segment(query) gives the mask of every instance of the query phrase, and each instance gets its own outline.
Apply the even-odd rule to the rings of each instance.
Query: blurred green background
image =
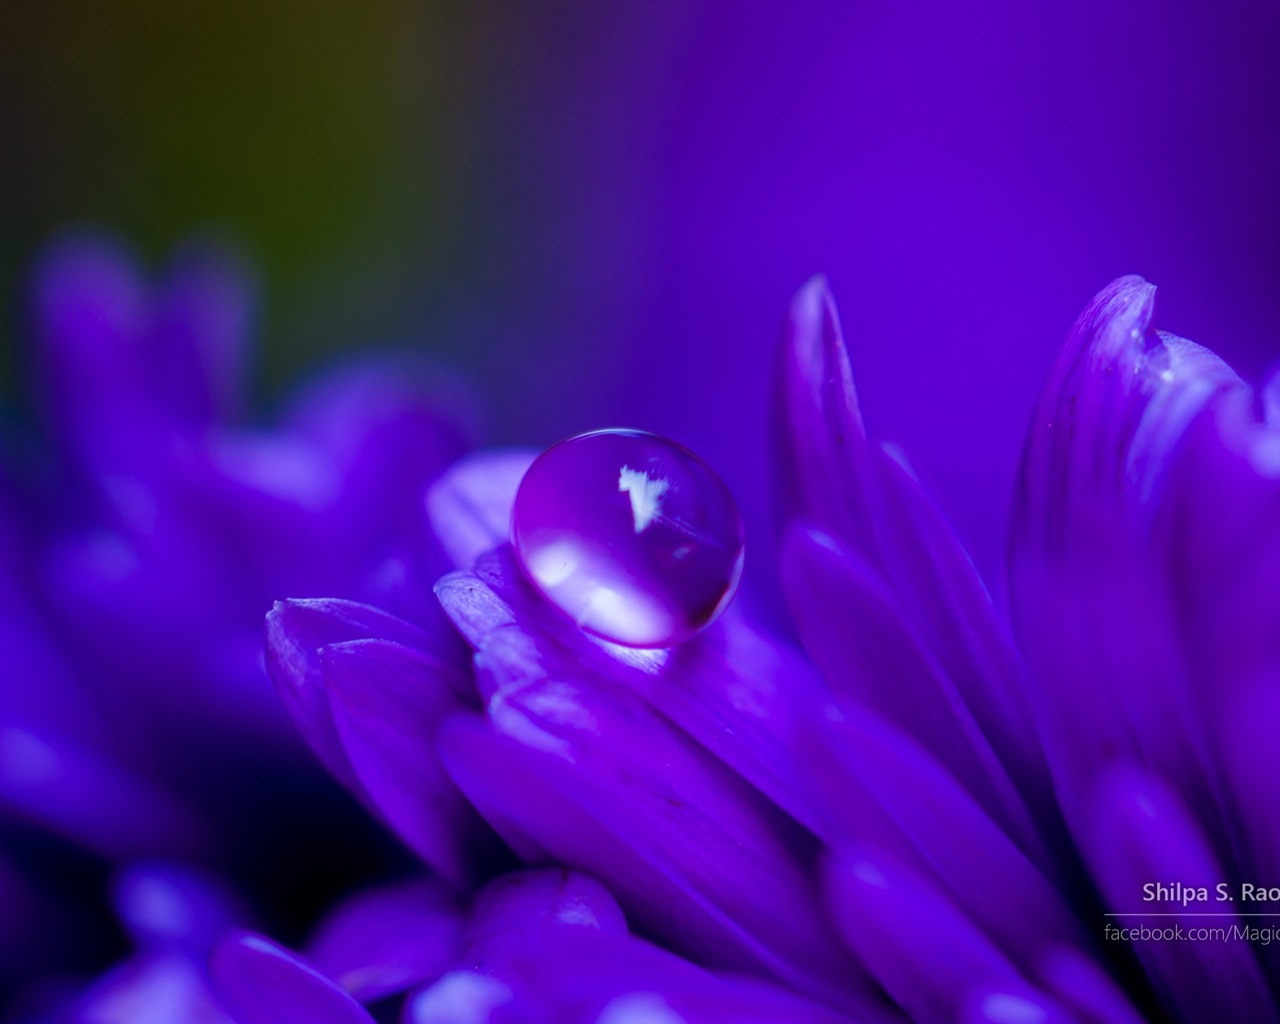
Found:
[[[390,0],[62,0],[50,3],[22,0],[0,6],[0,292],[4,299],[2,383],[8,399],[15,393],[24,282],[34,253],[51,232],[67,225],[96,224],[120,232],[152,266],[192,231],[213,231],[239,242],[259,269],[265,287],[263,368],[268,384],[277,384],[301,365],[354,342],[406,339],[423,333],[422,310],[460,310],[534,286],[527,269],[502,260],[519,248],[500,244],[504,234],[536,229],[520,211],[530,173],[518,163],[520,149],[506,145],[514,115],[510,83],[538,42],[521,4]]]

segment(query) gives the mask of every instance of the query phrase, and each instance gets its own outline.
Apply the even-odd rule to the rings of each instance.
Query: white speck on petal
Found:
[[[412,1001],[408,1017],[414,1024],[482,1024],[490,1019],[491,1011],[510,1002],[513,994],[507,985],[494,978],[466,971],[460,970],[445,974],[431,987],[422,992]]]
[[[986,996],[981,1002],[981,1011],[987,1020],[1001,1024],[1041,1024],[1048,1019],[1046,1012],[1034,1003],[1022,997],[1008,994],[997,993]]]
[[[615,998],[603,1010],[596,1019],[596,1024],[687,1024],[686,1018],[674,1011],[657,993],[633,993]]]

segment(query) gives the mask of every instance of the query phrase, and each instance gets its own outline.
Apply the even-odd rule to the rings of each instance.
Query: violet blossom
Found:
[[[1275,705],[1277,452],[1275,379],[1256,393],[1206,350],[1153,328],[1154,288],[1135,277],[1108,286],[1081,316],[1050,373],[1027,439],[1010,545],[1010,598],[1017,640],[900,450],[867,438],[834,305],[821,279],[800,290],[786,326],[776,387],[782,573],[792,611],[813,664],[733,611],[692,641],[658,652],[618,647],[589,637],[533,589],[508,542],[511,501],[528,456],[475,454],[435,484],[427,499],[432,527],[459,567],[435,585],[442,606],[473,650],[469,672],[447,640],[353,603],[282,601],[268,619],[273,678],[324,763],[436,870],[452,873],[490,842],[474,812],[526,863],[558,865],[601,882],[638,933],[719,977],[737,993],[699,1005],[679,971],[630,974],[630,943],[600,960],[601,938],[585,949],[509,934],[514,960],[494,962],[459,945],[454,968],[407,1002],[406,1020],[729,1020],[764,980],[807,1001],[767,1019],[808,1019],[821,1004],[854,1020],[1130,1022],[1159,1011],[1181,1020],[1274,1020],[1265,947],[1252,945],[1232,912],[1220,941],[1107,943],[1104,922],[1203,924],[1185,904],[1161,904],[1162,918],[1103,917],[1143,913],[1144,882],[1175,879],[1206,888],[1265,877],[1275,866],[1274,748],[1266,724]],[[236,991],[241,1024],[275,1020],[254,999],[248,939],[215,955],[215,981]]]
[[[621,646],[585,632],[539,591],[509,540],[515,495],[535,453],[505,450],[468,454],[427,487],[404,488],[434,551],[453,564],[433,585],[446,621],[425,605],[382,607],[365,592],[283,598],[266,619],[267,666],[285,707],[322,765],[427,866],[423,877],[353,894],[294,951],[267,937],[212,883],[154,868],[187,925],[169,930],[117,901],[138,940],[135,958],[72,1001],[69,1021],[141,1022],[149,991],[185,1020],[223,1024],[549,1022],[676,1024],[727,1021],[1132,1022],[1151,1016],[1185,1020],[1276,1020],[1270,947],[1232,930],[1266,905],[1222,907],[1220,941],[1111,940],[1113,922],[1200,928],[1203,908],[1180,901],[1144,904],[1144,884],[1175,881],[1193,888],[1266,881],[1278,862],[1274,723],[1280,610],[1273,583],[1280,568],[1280,400],[1276,374],[1255,391],[1204,349],[1154,328],[1154,287],[1133,276],[1104,288],[1078,321],[1047,378],[1025,445],[1010,540],[1008,622],[900,449],[867,436],[833,300],[821,278],[802,287],[785,323],[776,379],[775,434],[782,579],[804,652],[733,607],[687,642],[655,650]]]
[[[174,856],[212,865],[272,902],[272,915],[315,915],[308,879],[321,880],[323,856],[298,869],[299,855],[336,826],[350,835],[340,859],[380,863],[378,834],[315,767],[272,691],[262,658],[261,615],[280,592],[315,591],[377,600],[406,614],[439,615],[429,589],[445,558],[421,530],[414,498],[422,486],[466,449],[466,433],[445,400],[444,381],[412,357],[372,357],[320,374],[288,396],[274,425],[254,423],[247,412],[257,287],[241,260],[222,244],[193,241],[151,279],[124,245],[107,236],[78,232],[55,241],[39,261],[33,283],[26,367],[37,431],[19,435],[0,474],[0,655],[6,667],[0,698],[0,864],[7,912],[0,921],[0,979],[23,976],[42,965],[76,970],[112,944],[110,928],[63,894],[100,886],[107,864]],[[280,894],[280,864],[298,876],[292,893]]]

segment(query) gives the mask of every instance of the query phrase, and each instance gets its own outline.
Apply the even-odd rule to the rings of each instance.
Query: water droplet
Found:
[[[523,478],[515,500],[512,528],[514,545],[525,570],[542,593],[587,632],[618,644],[639,648],[669,647],[684,641],[712,622],[730,602],[739,581],[743,558],[743,527],[735,502],[727,487],[702,460],[681,446],[658,435],[632,430],[602,430],[570,438],[541,453]]]

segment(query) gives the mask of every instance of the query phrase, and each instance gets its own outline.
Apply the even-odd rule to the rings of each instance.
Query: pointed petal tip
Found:
[[[842,534],[860,535],[866,532],[862,517],[859,468],[866,439],[850,361],[836,305],[824,276],[813,277],[795,295],[783,325],[774,379],[774,453],[778,515],[782,521],[800,513],[838,529]]]
[[[268,647],[280,636],[285,628],[285,620],[289,617],[291,607],[294,603],[292,599],[279,599],[274,601],[264,618],[265,624],[265,639]]]
[[[797,290],[792,299],[790,310],[793,317],[807,312],[811,313],[820,309],[822,304],[831,300],[831,293],[829,281],[825,273],[817,272],[808,278]]]
[[[413,649],[429,653],[439,653],[434,635],[421,625],[409,622],[376,606],[339,598],[289,598],[276,601],[266,616],[266,639],[269,654],[289,654],[307,659],[307,668],[314,668],[318,649],[330,644],[359,639],[382,639],[395,641]]]
[[[374,607],[340,599],[289,599],[277,602],[265,620],[265,658],[268,674],[295,725],[328,770],[355,792],[360,792],[335,727],[323,675],[321,649],[346,641],[366,639],[390,640],[418,653],[439,654],[431,637],[418,627]],[[448,654],[436,660],[447,661]]]
[[[470,644],[478,649],[497,628],[515,621],[515,612],[472,571],[461,570],[445,574],[434,584],[433,591],[447,617]]]
[[[265,617],[264,628],[264,648],[268,672],[277,690],[296,689],[302,686],[310,664],[314,659],[314,651],[304,640],[306,603],[291,599],[276,600]]]
[[[811,366],[832,358],[835,350],[844,348],[836,305],[828,280],[824,274],[819,273],[808,279],[795,293],[789,307],[786,328],[787,339],[802,366]]]
[[[126,294],[136,298],[139,289],[140,269],[137,254],[122,237],[105,230],[89,227],[69,230],[56,235],[46,243],[36,261],[33,274],[37,296],[54,298],[118,298]]]
[[[1154,292],[1155,286],[1139,274],[1131,273],[1120,276],[1112,281],[1109,287],[1119,289],[1121,288]]]
[[[1138,275],[1132,274],[1117,278],[1096,294],[1081,318],[1081,323],[1099,329],[1123,321],[1129,326],[1135,338],[1148,328],[1154,313],[1156,286]]]

